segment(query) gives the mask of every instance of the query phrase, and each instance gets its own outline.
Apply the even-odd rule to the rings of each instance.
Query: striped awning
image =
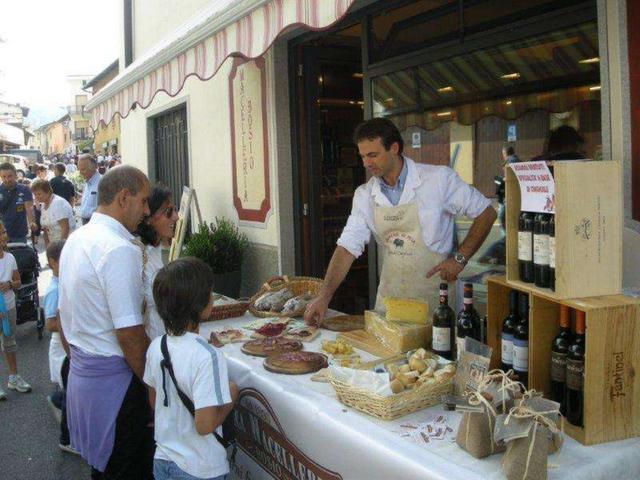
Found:
[[[255,59],[265,53],[279,34],[289,27],[305,27],[316,30],[329,27],[344,16],[354,0],[213,0],[202,12],[178,28],[168,37],[137,59],[92,98],[85,108],[92,113],[92,127],[96,129],[99,123],[109,123],[116,114],[126,117],[135,104],[143,108],[148,107],[157,93],[162,91],[171,96],[177,95],[183,87],[187,77],[194,75],[203,80],[211,79],[226,59],[233,54]]]

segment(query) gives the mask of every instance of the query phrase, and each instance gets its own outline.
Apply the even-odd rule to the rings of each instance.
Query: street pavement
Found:
[[[49,333],[45,331],[43,340],[38,340],[34,321],[17,327],[17,338],[18,350],[17,355],[19,372],[32,387],[32,393],[24,394],[6,389],[8,374],[4,357],[0,361],[0,381],[8,397],[7,401],[0,402],[0,479],[23,480],[70,480],[90,478],[90,469],[82,459],[78,456],[61,451],[58,447],[59,426],[47,401],[47,395],[55,389],[50,381],[48,359]],[[39,280],[39,292],[42,297],[51,277],[51,271],[46,267],[41,273]],[[46,266],[46,258],[42,252],[40,256],[41,265]]]

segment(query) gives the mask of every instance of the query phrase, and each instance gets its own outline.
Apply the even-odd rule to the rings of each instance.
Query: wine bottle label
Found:
[[[445,327],[436,327],[434,326],[432,330],[432,348],[437,351],[442,352],[446,352],[450,351],[451,347],[450,340],[451,342],[451,328]]]
[[[534,235],[534,264],[541,265],[549,265],[549,235]]]
[[[469,305],[473,304],[473,298],[469,298],[465,297],[463,299],[463,304],[465,305]]]
[[[550,371],[551,380],[557,382],[565,382],[566,378],[567,353],[551,352],[551,373]]]
[[[556,265],[555,250],[555,237],[549,237],[549,262],[550,268],[551,268],[555,269]]]
[[[567,359],[566,366],[566,378],[567,388],[577,391],[582,391],[583,387],[584,371],[584,360]]]
[[[503,333],[501,343],[501,359],[503,364],[509,365],[513,364],[513,334],[507,334]]]
[[[514,370],[524,372],[528,372],[528,340],[513,339],[513,366]]]
[[[456,337],[457,358],[457,360],[460,360],[461,353],[464,351],[465,345],[465,337]]]
[[[533,259],[532,254],[532,232],[522,231],[518,231],[518,260],[526,261],[530,261]]]

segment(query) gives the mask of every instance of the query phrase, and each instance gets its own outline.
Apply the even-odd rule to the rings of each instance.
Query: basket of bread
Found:
[[[372,371],[363,371],[330,366],[328,378],[340,401],[344,404],[382,420],[391,420],[440,403],[443,395],[451,393],[456,369],[456,365],[421,348],[407,354],[405,358],[378,366]]]
[[[214,321],[223,320],[228,318],[241,317],[247,310],[249,306],[249,299],[243,298],[236,300],[220,294],[213,293],[212,296],[213,306],[209,318],[203,321]]]
[[[254,316],[262,318],[273,317],[298,317],[304,314],[307,304],[316,297],[319,292],[322,285],[322,280],[310,277],[291,277],[283,276],[281,277],[273,277],[265,282],[262,286],[259,292],[250,299],[249,310]]]

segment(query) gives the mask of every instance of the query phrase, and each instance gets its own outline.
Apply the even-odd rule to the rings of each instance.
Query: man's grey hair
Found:
[[[94,166],[97,166],[97,161],[95,157],[93,155],[89,154],[83,154],[78,156],[78,162],[80,162],[82,160],[87,160],[91,162]]]
[[[125,189],[133,196],[137,195],[138,193],[148,181],[147,177],[141,170],[129,165],[122,165],[111,169],[102,177],[98,186],[98,205],[106,206],[112,204],[118,193]]]

